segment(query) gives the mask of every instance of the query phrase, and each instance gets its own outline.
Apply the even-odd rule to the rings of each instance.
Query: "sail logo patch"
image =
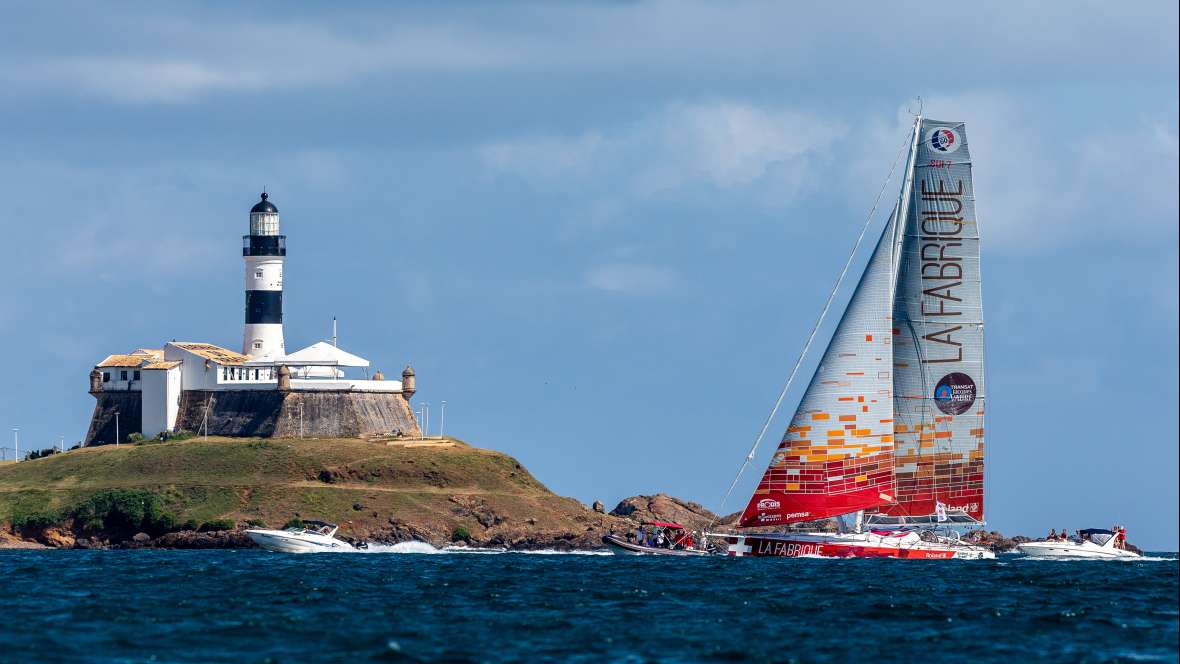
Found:
[[[778,509],[780,506],[780,502],[776,500],[770,498],[766,498],[759,501],[757,505],[758,509],[763,510],[769,510]]]
[[[931,130],[928,135],[927,140],[927,144],[933,151],[944,154],[949,154],[957,151],[961,143],[961,139],[955,130],[945,127],[939,127]]]
[[[943,377],[937,384],[934,390],[934,401],[939,410],[948,415],[959,415],[969,410],[976,400],[976,386],[973,380],[965,373],[953,372]]]

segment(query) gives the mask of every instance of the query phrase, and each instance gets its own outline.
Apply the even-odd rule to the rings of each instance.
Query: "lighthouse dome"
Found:
[[[278,212],[277,208],[273,203],[269,202],[267,193],[263,192],[261,195],[261,200],[251,208],[251,214],[277,214]]]

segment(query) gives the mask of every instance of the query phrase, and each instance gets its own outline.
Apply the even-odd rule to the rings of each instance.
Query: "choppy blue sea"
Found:
[[[784,559],[658,559],[584,555],[387,553],[291,555],[243,551],[0,551],[0,660],[7,662],[295,662],[729,661],[870,662],[1019,661],[1177,661],[1179,564],[1173,554],[1142,562],[1062,562],[1003,557],[996,561],[931,561]]]

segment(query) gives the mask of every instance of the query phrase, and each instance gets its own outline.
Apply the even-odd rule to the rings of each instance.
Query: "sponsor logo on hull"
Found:
[[[817,542],[762,538],[745,536],[740,540],[730,537],[728,555],[733,556],[786,557],[819,556],[837,558],[878,558],[882,557],[932,560],[957,558],[983,558],[983,553],[972,550],[959,551],[947,549],[907,549],[899,547],[876,546],[834,542]]]

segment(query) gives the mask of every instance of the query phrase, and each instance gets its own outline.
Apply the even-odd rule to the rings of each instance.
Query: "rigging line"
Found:
[[[880,189],[868,214],[861,231],[833,289],[830,294],[786,382],[783,386],[770,413],[761,428],[751,448],[737,474],[723,497],[718,512],[724,512],[724,507],[745,470],[754,459],[760,443],[782,404],[802,362],[808,351],[846,275],[872,221],[885,190],[890,182],[902,155],[912,138],[913,129],[906,131],[906,139],[899,148],[888,174]],[[711,529],[717,519],[713,519],[706,530]]]

